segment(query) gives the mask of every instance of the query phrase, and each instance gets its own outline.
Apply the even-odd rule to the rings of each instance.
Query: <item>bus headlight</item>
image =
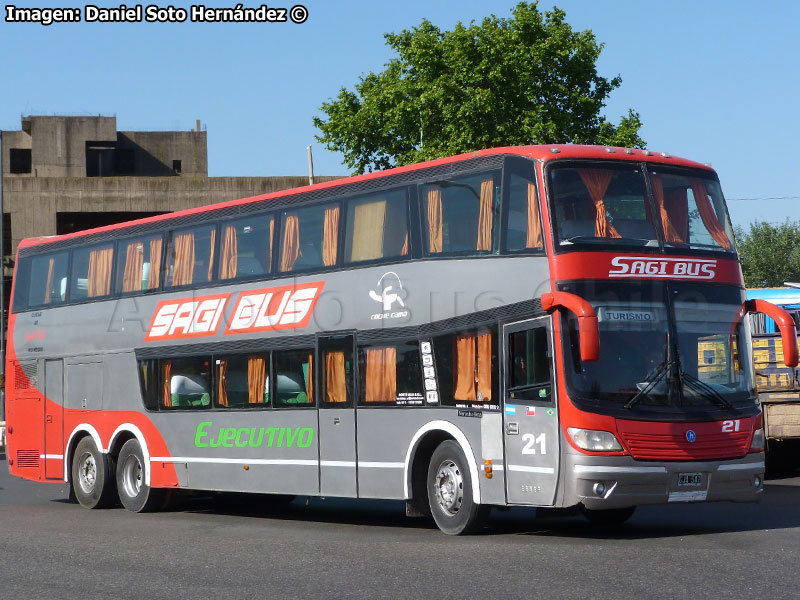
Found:
[[[750,447],[751,450],[763,450],[765,446],[765,440],[764,431],[761,427],[755,431]]]
[[[620,451],[623,449],[616,437],[610,432],[569,427],[568,432],[572,440],[579,448],[589,451]]]

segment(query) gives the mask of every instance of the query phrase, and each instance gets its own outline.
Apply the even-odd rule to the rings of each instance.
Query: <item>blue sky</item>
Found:
[[[20,129],[20,116],[32,114],[97,114],[117,116],[118,130],[192,129],[199,118],[208,131],[209,175],[216,176],[302,175],[307,173],[306,145],[312,144],[317,175],[348,174],[339,155],[326,151],[315,139],[311,119],[322,102],[336,95],[341,86],[352,88],[359,75],[378,70],[392,57],[382,34],[415,26],[425,17],[444,29],[489,15],[508,16],[516,2],[461,0],[388,2],[349,0],[303,0],[310,14],[305,24],[94,23],[39,25],[0,22],[0,129]],[[598,64],[601,76],[622,75],[623,83],[610,97],[605,113],[614,122],[631,107],[640,112],[644,124],[641,134],[650,149],[711,163],[720,175],[734,224],[747,225],[755,219],[777,222],[800,219],[800,181],[798,177],[798,98],[800,91],[799,3],[705,2],[559,1],[574,29],[591,29],[605,47]],[[84,7],[86,2],[44,4],[17,2],[20,7]],[[233,7],[236,3],[208,1],[206,7]],[[540,8],[549,9],[553,2],[542,2]],[[96,3],[100,6],[116,6],[120,3]],[[293,6],[279,1],[271,6]]]

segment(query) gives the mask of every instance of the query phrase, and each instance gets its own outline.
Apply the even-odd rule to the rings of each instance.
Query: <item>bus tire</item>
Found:
[[[427,489],[429,504],[433,518],[440,530],[449,535],[472,534],[484,526],[491,507],[474,503],[471,477],[466,458],[459,444],[452,440],[445,440],[433,452],[428,468]]]
[[[594,525],[603,526],[611,526],[620,525],[628,520],[634,514],[636,507],[634,506],[622,508],[603,510],[596,510],[588,509],[583,505],[581,505],[581,511],[587,520]]]
[[[163,509],[166,505],[169,497],[168,490],[154,489],[145,483],[145,469],[150,467],[145,462],[139,442],[135,439],[130,439],[122,446],[117,460],[116,479],[119,498],[125,508],[134,512],[149,512]]]
[[[110,506],[114,501],[114,461],[109,455],[101,452],[96,446],[92,437],[86,436],[78,442],[73,457],[71,467],[71,488],[76,500],[85,508],[104,508]]]

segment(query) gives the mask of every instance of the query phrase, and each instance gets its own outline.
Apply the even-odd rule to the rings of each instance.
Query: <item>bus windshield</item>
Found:
[[[634,164],[620,164],[595,166],[590,163],[567,163],[553,166],[549,172],[551,207],[559,247],[564,250],[583,245],[621,245],[729,252],[733,250],[733,237],[719,182],[708,172],[655,165],[645,172],[641,166]]]
[[[681,415],[699,417],[698,413],[751,411],[755,409],[748,320],[736,318],[744,297],[739,288],[656,282],[629,283],[625,286],[614,283],[582,282],[563,285],[563,289],[580,295],[592,303],[597,313],[600,332],[600,360],[595,362],[581,362],[577,321],[573,314],[567,317],[567,327],[563,338],[566,363],[565,373],[571,399],[588,409],[622,417],[675,418]]]

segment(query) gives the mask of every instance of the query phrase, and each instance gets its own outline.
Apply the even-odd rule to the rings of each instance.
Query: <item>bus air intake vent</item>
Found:
[[[676,461],[709,460],[742,457],[748,453],[749,431],[729,432],[722,432],[718,423],[673,424],[650,424],[649,431],[644,431],[645,427],[632,425],[630,421],[618,421],[618,431],[622,441],[635,459],[644,460],[672,460]],[[696,432],[695,442],[689,442],[685,432],[690,429]]]
[[[36,387],[37,365],[36,361],[15,362],[15,389],[20,390],[29,389],[33,389]]]
[[[17,466],[20,468],[39,468],[39,457],[40,455],[38,450],[17,450]]]

